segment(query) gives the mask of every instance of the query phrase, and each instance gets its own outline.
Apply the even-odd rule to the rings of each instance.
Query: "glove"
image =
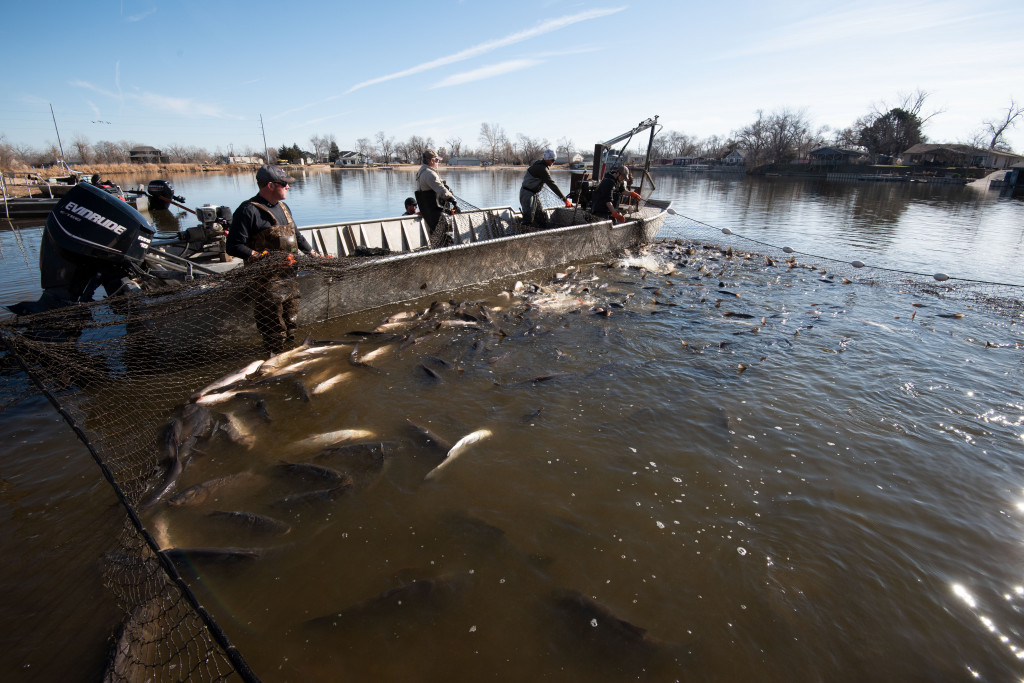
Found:
[[[621,223],[625,220],[623,215],[617,211],[613,211],[612,214],[612,218],[616,221]]]
[[[567,198],[565,198],[565,207],[568,208],[572,208],[572,203],[571,199]]]
[[[628,196],[637,201],[641,201],[642,199],[641,195],[634,191],[629,191]]]

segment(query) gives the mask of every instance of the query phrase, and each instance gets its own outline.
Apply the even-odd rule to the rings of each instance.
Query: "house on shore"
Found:
[[[369,161],[365,156],[353,151],[340,151],[334,162],[334,167],[341,167],[358,168],[367,166]]]
[[[913,146],[902,153],[899,163],[904,166],[919,165],[923,166],[972,167],[995,169],[1008,169],[1024,161],[1024,156],[1015,154],[979,148],[963,144],[926,144],[922,143]]]
[[[722,159],[722,164],[728,166],[744,166],[746,163],[746,158],[747,154],[744,150],[734,149]]]
[[[482,164],[481,160],[471,157],[452,157],[447,162],[447,166],[481,166]]]
[[[808,161],[811,166],[836,166],[854,163],[866,155],[862,151],[830,147],[822,147],[811,151],[808,155]]]
[[[129,150],[129,163],[136,163],[140,164],[149,163],[153,164],[164,163],[170,163],[170,158],[162,153],[162,151],[150,146],[139,146]]]

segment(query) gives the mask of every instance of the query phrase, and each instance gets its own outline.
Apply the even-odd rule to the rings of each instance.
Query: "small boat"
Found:
[[[446,212],[443,226],[427,226],[422,217],[397,217],[299,227],[300,232],[327,260],[300,258],[297,282],[303,294],[298,324],[309,325],[368,309],[409,302],[474,285],[503,280],[509,284],[524,274],[639,247],[653,240],[663,225],[671,202],[649,199],[654,187],[648,170],[649,156],[634,191],[641,199],[630,199],[625,192],[613,198],[625,220],[600,219],[582,208],[546,208],[551,228],[524,232],[520,213],[509,206]],[[146,332],[145,347],[166,357],[200,354],[205,344],[239,335],[252,337],[255,332],[251,308],[238,303],[239,279],[219,277],[242,264],[224,254],[222,228],[227,222],[214,206],[202,207],[202,225],[169,241],[159,240],[153,227],[140,214],[89,183],[80,183],[47,218],[40,263],[44,297],[7,307],[22,316],[75,302],[66,298],[69,284],[102,275],[106,292],[150,291],[150,296],[131,299],[128,326]],[[611,146],[649,128],[653,139],[656,116],[624,134],[595,147],[596,166],[603,173],[606,161],[616,159]],[[570,195],[586,207],[597,182],[586,175],[575,177]],[[173,298],[175,317],[158,313]],[[167,282],[193,283],[200,286],[166,287]],[[435,246],[443,230],[445,246]]]

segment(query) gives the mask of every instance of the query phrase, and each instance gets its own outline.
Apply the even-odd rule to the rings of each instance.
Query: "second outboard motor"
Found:
[[[40,249],[40,275],[43,294],[37,302],[22,302],[7,307],[18,315],[44,311],[78,302],[91,301],[93,294],[100,285],[109,296],[124,290],[138,289],[131,277],[139,272],[155,231],[139,212],[122,200],[88,183],[82,182],[69,191],[50,213],[46,221]]]
[[[183,202],[185,197],[175,196],[173,184],[166,180],[151,180],[147,187],[147,194],[150,200],[150,209],[157,209],[164,210],[168,209],[173,201]]]

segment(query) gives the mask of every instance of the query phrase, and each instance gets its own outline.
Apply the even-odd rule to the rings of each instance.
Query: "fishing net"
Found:
[[[465,285],[467,268],[477,271],[474,283],[501,277],[496,287],[510,287],[516,276],[543,264],[569,261],[581,254],[607,253],[612,248],[584,226],[593,218],[583,210],[550,209],[553,226],[582,228],[532,236],[536,246],[492,252],[482,261],[467,260],[462,248],[476,241],[520,234],[522,228],[511,209],[481,212],[464,203],[467,210],[444,217],[450,249],[425,249],[408,256],[387,256],[403,247],[390,226],[362,226],[327,250],[322,234],[317,247],[340,255],[335,258],[272,256],[213,277],[178,270],[144,282],[143,289],[87,303],[75,304],[1,321],[0,412],[41,391],[86,446],[127,512],[124,527],[103,560],[103,577],[125,616],[108,655],[107,681],[257,680],[242,655],[196,595],[190,579],[194,558],[177,554],[151,513],[180,491],[176,479],[192,460],[244,439],[218,409],[196,400],[203,388],[233,372],[271,358],[273,352],[301,347],[304,338],[328,335],[323,326],[342,316],[396,302],[427,308],[454,287]],[[295,330],[285,324],[280,347],[272,350],[257,327],[258,311],[270,301],[272,318],[274,298],[284,299],[300,293]],[[358,336],[344,336],[336,343],[352,351],[347,364],[359,365]],[[295,385],[295,400],[307,400],[316,387]],[[452,310],[450,324],[466,324],[472,313]],[[228,552],[214,562],[232,562],[245,554]],[[234,378],[260,388],[254,373]],[[410,270],[408,257],[426,265],[426,269]],[[432,331],[443,324],[435,317],[427,326]],[[642,230],[646,218],[638,213],[637,227]],[[275,375],[267,381],[289,381]]]
[[[104,577],[125,616],[108,658],[107,681],[256,680],[243,655],[201,601],[188,574],[199,557],[212,554],[220,562],[246,561],[247,549],[196,549],[194,558],[177,552],[153,511],[183,493],[177,479],[193,459],[207,457],[218,448],[244,448],[247,437],[218,408],[219,401],[236,400],[227,394],[247,395],[258,409],[260,384],[283,385],[298,404],[336,379],[335,368],[313,379],[290,366],[304,361],[289,352],[341,346],[345,367],[367,364],[358,346],[369,337],[408,346],[437,329],[484,324],[489,313],[479,306],[448,304],[449,292],[465,280],[453,276],[470,268],[479,273],[476,282],[493,281],[495,291],[511,288],[517,276],[538,268],[526,253],[543,252],[545,265],[615,251],[598,232],[582,229],[536,233],[510,252],[491,252],[484,261],[468,261],[460,246],[491,237],[517,235],[520,228],[512,211],[481,214],[465,202],[462,211],[445,217],[453,249],[427,250],[414,256],[387,257],[389,228],[349,235],[344,254],[332,259],[299,256],[295,263],[274,257],[218,276],[170,279],[143,291],[12,319],[0,324],[4,371],[0,388],[0,412],[33,392],[43,392],[87,447],[127,512],[115,549],[104,557]],[[781,273],[804,268],[832,282],[860,282],[911,289],[924,295],[967,300],[1019,319],[1024,311],[1019,287],[918,275],[803,254],[726,233],[693,219],[671,215],[661,233],[678,268],[710,281],[755,264],[759,269]],[[253,314],[274,284],[282,281],[302,294],[295,329],[286,331],[281,354],[271,357]],[[411,316],[404,327],[364,333],[331,326],[337,318],[392,303],[432,315]],[[549,209],[552,224],[581,227],[594,218],[581,209]],[[639,227],[661,213],[646,206],[637,212]],[[503,272],[493,271],[490,259],[504,258]],[[411,258],[428,265],[426,271],[410,268]],[[247,524],[269,523],[255,517],[242,520]]]

